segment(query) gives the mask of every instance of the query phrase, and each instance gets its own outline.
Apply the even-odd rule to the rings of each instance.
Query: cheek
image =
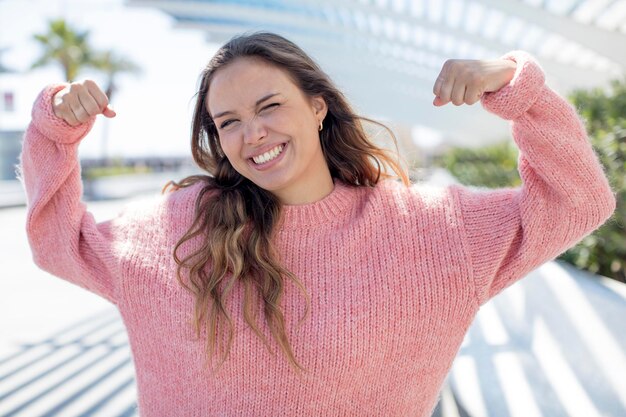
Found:
[[[270,129],[278,131],[289,131],[294,134],[293,130],[298,128],[299,120],[288,112],[286,111],[278,111],[278,109],[265,118],[265,122]]]
[[[229,146],[226,142],[222,144],[222,149],[226,157],[233,169],[241,175],[243,175],[246,170],[246,162],[241,157],[238,149],[234,149],[233,146]]]
[[[231,164],[235,164],[239,153],[239,149],[236,142],[233,138],[229,138],[227,134],[220,136],[220,145],[223,151],[226,156],[231,162]]]

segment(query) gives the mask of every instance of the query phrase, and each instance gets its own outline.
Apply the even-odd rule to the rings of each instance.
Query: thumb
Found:
[[[442,106],[447,103],[442,102],[444,101],[438,96],[435,96],[434,100],[433,101],[433,105],[438,106]]]
[[[102,113],[105,117],[112,118],[116,116],[116,113],[110,105],[108,105],[103,111]]]

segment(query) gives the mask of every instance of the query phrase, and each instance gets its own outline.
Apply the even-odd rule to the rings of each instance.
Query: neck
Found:
[[[325,171],[324,175],[317,176],[314,183],[307,186],[300,185],[295,189],[287,191],[279,192],[276,194],[283,205],[302,205],[316,202],[328,196],[334,189],[334,183],[329,171]]]

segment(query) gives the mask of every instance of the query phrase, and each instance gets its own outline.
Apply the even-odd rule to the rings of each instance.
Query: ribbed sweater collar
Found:
[[[357,195],[360,193],[359,188],[347,184],[335,178],[333,191],[322,199],[312,203],[297,205],[283,205],[282,216],[284,222],[281,228],[289,229],[301,226],[309,226],[327,224],[340,222],[351,216],[354,208]]]

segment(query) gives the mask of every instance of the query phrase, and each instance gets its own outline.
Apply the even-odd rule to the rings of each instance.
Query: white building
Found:
[[[28,83],[20,81],[24,76],[18,73],[10,72],[0,72],[0,180],[9,180],[15,178],[15,165],[18,161],[18,157],[21,147],[21,139],[28,121],[24,119],[24,115],[30,114],[28,110],[24,111],[24,106],[29,107],[32,103],[25,102],[22,87],[28,88]]]

